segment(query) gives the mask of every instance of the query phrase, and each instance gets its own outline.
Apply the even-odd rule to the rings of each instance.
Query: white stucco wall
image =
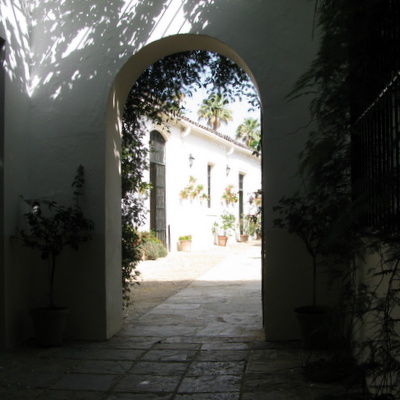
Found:
[[[156,130],[165,138],[166,192],[166,225],[167,231],[170,235],[167,239],[171,252],[179,249],[178,242],[179,236],[193,235],[192,250],[203,250],[214,246],[213,224],[225,210],[233,214],[239,223],[239,203],[227,205],[222,199],[223,190],[229,185],[233,186],[232,192],[238,193],[239,174],[243,174],[244,212],[248,212],[250,207],[248,198],[261,188],[261,159],[252,154],[251,150],[223,138],[193,122],[180,119],[169,123],[169,131],[158,126],[149,126],[148,131]],[[181,199],[180,192],[189,184],[191,176],[196,179],[195,187],[200,183],[204,188],[202,193],[207,194],[208,182],[207,166],[212,165],[211,176],[211,207],[208,207],[208,201],[199,198],[191,199]],[[147,222],[140,230],[150,230],[150,215],[148,215]],[[189,167],[189,154],[194,157],[193,164]],[[150,210],[150,200],[146,200],[146,207]],[[236,239],[234,234],[228,243],[233,243]],[[225,171],[228,164],[230,168],[229,175]],[[144,142],[149,142],[149,136]]]
[[[20,335],[29,319],[26,313],[26,305],[29,301],[30,268],[26,266],[24,255],[20,250],[15,238],[16,232],[16,227],[20,217],[20,204],[19,197],[28,186],[28,176],[29,140],[28,135],[30,124],[30,102],[28,94],[30,80],[29,13],[24,1],[16,0],[13,4],[9,2],[1,3],[2,24],[0,22],[0,36],[7,41],[4,50],[4,63],[1,67],[4,78],[4,113],[4,137],[0,138],[4,147],[4,154],[0,162],[0,168],[3,175],[3,186],[0,190],[2,198],[0,202],[2,212],[0,259],[0,339],[2,345],[14,342]]]
[[[192,49],[206,49],[222,53],[240,64],[253,77],[258,88],[263,107],[264,185],[266,258],[264,262],[267,338],[274,339],[292,338],[297,335],[294,321],[282,323],[282,315],[289,315],[302,296],[300,289],[289,298],[281,288],[306,287],[297,275],[298,266],[293,266],[289,257],[300,260],[304,255],[292,239],[272,229],[271,206],[284,194],[288,194],[295,185],[296,156],[305,137],[300,128],[309,122],[305,98],[289,104],[284,98],[297,78],[308,66],[317,48],[311,33],[314,5],[306,0],[253,0],[201,1],[161,0],[150,5],[144,2],[121,0],[110,4],[107,0],[62,2],[32,1],[28,10],[23,8],[24,2],[2,0],[0,32],[6,40],[6,78],[4,192],[5,203],[3,212],[6,217],[3,229],[5,254],[2,274],[1,303],[5,317],[1,335],[5,346],[30,335],[27,317],[30,301],[25,296],[28,279],[18,244],[10,238],[15,235],[20,214],[17,197],[21,194],[68,200],[71,178],[80,162],[85,165],[86,174],[85,208],[89,217],[95,220],[94,240],[78,254],[72,253],[63,259],[61,268],[62,282],[60,301],[71,308],[67,334],[78,338],[105,339],[116,333],[122,324],[120,290],[119,147],[119,118],[127,94],[134,81],[146,67],[161,57],[177,51]],[[36,286],[29,285],[29,298],[39,301]],[[29,27],[26,31],[14,23],[15,15]]]

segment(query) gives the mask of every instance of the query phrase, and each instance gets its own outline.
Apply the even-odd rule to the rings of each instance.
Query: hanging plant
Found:
[[[200,200],[208,200],[209,198],[207,194],[203,193],[200,195]]]
[[[193,200],[197,197],[198,197],[202,200],[204,199],[208,199],[208,196],[203,192],[204,188],[203,184],[199,184],[195,185],[197,180],[192,176],[190,176],[189,181],[189,182],[180,193],[180,198],[183,199],[189,199]]]
[[[180,198],[183,199],[187,199],[189,195],[188,192],[188,191],[189,190],[185,189],[181,191],[180,194]]]
[[[226,201],[227,204],[234,203],[238,202],[238,198],[237,193],[236,193],[232,191],[233,187],[233,185],[228,185],[225,189],[223,195],[222,194],[222,199]]]

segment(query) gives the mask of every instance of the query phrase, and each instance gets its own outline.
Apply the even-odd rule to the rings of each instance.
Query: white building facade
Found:
[[[162,150],[158,149],[164,155],[151,162],[154,152],[150,152],[150,169],[159,168],[159,174],[149,174],[148,178],[153,187],[152,195],[159,200],[146,199],[146,205],[150,212],[147,219],[148,223],[140,229],[157,231],[157,235],[164,240],[169,251],[179,250],[179,236],[192,235],[192,250],[203,250],[213,246],[215,241],[213,226],[223,212],[229,212],[235,216],[237,226],[228,244],[240,239],[239,222],[243,214],[253,212],[258,209],[254,205],[255,196],[261,189],[261,161],[252,150],[240,142],[210,129],[186,118],[182,117],[168,121],[168,130],[155,126],[150,128],[149,140],[153,137],[158,137],[158,143],[162,142]],[[230,202],[222,197],[228,188],[234,195],[235,201]],[[159,185],[151,180],[162,180],[162,187],[158,189]]]

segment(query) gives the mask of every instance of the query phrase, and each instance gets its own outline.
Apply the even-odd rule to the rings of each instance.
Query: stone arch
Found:
[[[164,38],[148,44],[131,57],[124,65],[116,76],[109,95],[106,118],[105,177],[106,181],[105,190],[105,229],[106,235],[105,239],[106,247],[106,282],[115,283],[116,279],[120,279],[120,274],[116,270],[121,264],[121,252],[115,250],[120,249],[121,220],[120,215],[120,162],[121,140],[121,123],[124,105],[130,90],[134,83],[146,68],[163,57],[180,52],[194,50],[206,50],[218,53],[229,58],[241,67],[249,75],[257,89],[254,76],[245,62],[235,50],[219,40],[206,35],[181,34]],[[108,297],[114,295],[109,292]]]

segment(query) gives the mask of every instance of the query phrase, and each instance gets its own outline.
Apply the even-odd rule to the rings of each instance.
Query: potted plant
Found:
[[[219,221],[214,223],[213,230],[217,235],[218,241],[218,245],[222,246],[226,246],[229,236],[231,236],[235,228],[235,216],[225,210],[220,216]]]
[[[197,198],[199,198],[202,200],[208,198],[208,197],[204,192],[204,185],[200,184],[196,184],[197,179],[190,175],[189,182],[179,194],[181,199],[188,199],[193,200]]]
[[[238,225],[239,230],[239,234],[240,242],[247,242],[249,238],[248,227],[247,221],[243,218],[241,219],[240,220]]]
[[[262,235],[262,214],[260,210],[256,215],[253,215],[254,225],[255,223],[255,229],[256,239],[261,239]]]
[[[237,203],[238,201],[238,197],[237,193],[233,192],[233,185],[228,185],[224,190],[223,195],[222,193],[222,198],[226,203],[228,205],[232,203]]]
[[[93,222],[84,217],[80,202],[84,180],[84,170],[82,165],[77,168],[77,173],[72,184],[74,200],[74,205],[67,207],[54,201],[44,200],[29,200],[23,199],[30,207],[30,211],[24,214],[25,219],[29,228],[20,230],[20,235],[23,245],[40,252],[41,258],[49,263],[48,275],[49,291],[48,307],[31,310],[37,337],[39,344],[45,346],[59,345],[62,341],[68,309],[56,306],[54,296],[54,284],[56,273],[57,260],[66,246],[78,251],[80,243],[85,242],[91,239],[90,231],[93,230]]]
[[[183,236],[180,236],[179,238],[180,250],[183,251],[187,251],[185,252],[191,251],[192,237],[192,235],[187,235]]]
[[[247,241],[249,236],[250,237],[251,237],[255,235],[257,231],[258,224],[257,215],[249,214],[242,214],[242,218],[241,218],[239,226],[240,234],[240,240],[243,241]]]
[[[298,193],[289,198],[283,197],[273,209],[279,213],[280,217],[272,221],[276,227],[287,229],[289,233],[294,233],[302,240],[312,260],[312,300],[310,305],[302,306],[295,309],[295,312],[300,324],[301,333],[304,347],[308,348],[313,347],[324,347],[327,343],[328,329],[331,308],[317,304],[317,271],[320,263],[323,257],[329,255],[330,251],[327,244],[332,232],[333,222],[339,214],[340,202],[336,204],[335,202],[325,198],[323,193],[314,192],[305,193],[301,195]]]
[[[189,195],[188,192],[188,191],[186,188],[184,189],[180,192],[180,198],[183,199],[187,199]]]
[[[256,192],[254,200],[254,204],[258,207],[261,207],[262,205],[262,194],[258,192]]]

